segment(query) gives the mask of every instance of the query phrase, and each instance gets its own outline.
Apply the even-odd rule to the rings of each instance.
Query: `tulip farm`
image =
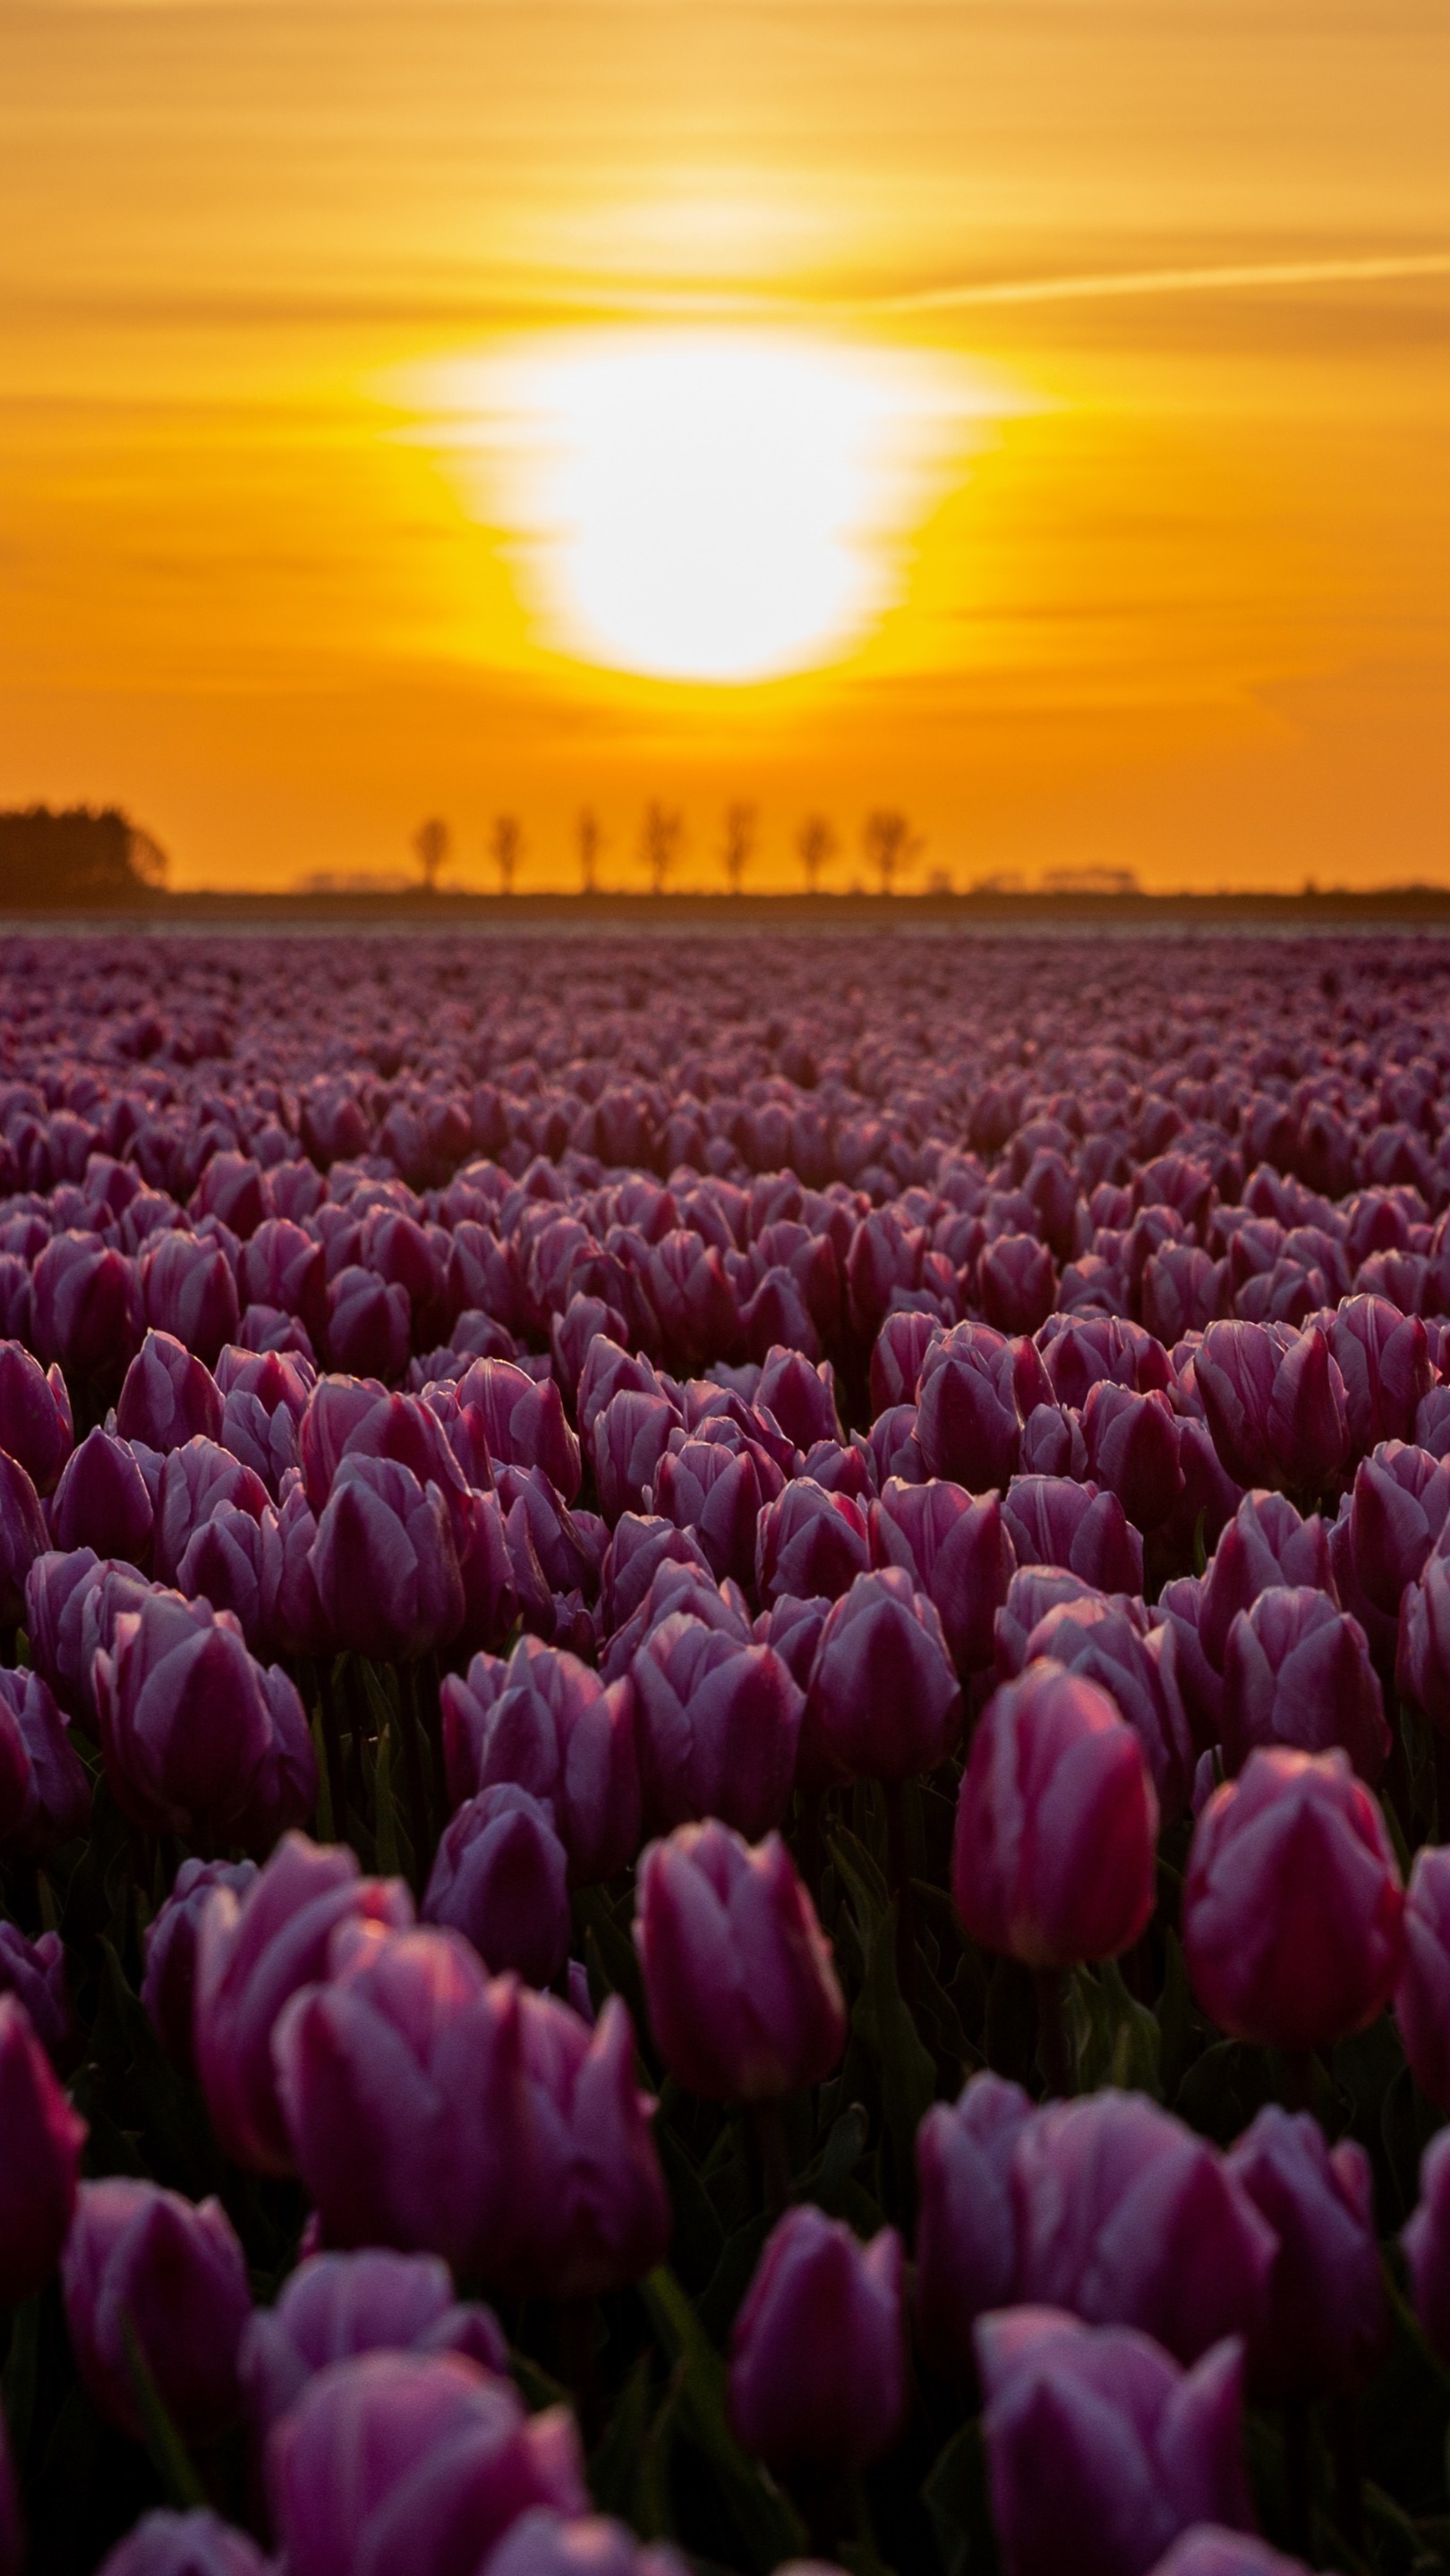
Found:
[[[1287,2576],[1305,2568],[1433,2576],[1450,2550],[1450,946],[1429,938],[283,935],[10,937],[0,962],[0,2576],[768,2576]]]

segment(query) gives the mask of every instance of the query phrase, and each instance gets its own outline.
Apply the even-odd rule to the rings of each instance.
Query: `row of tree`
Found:
[[[0,909],[53,909],[127,907],[164,885],[167,861],[157,843],[117,808],[53,810],[40,806],[0,814]]]
[[[904,813],[891,807],[869,811],[861,830],[862,858],[873,882],[885,896],[897,890],[905,868],[919,855],[924,843]],[[651,893],[664,896],[674,885],[685,839],[685,821],[679,810],[653,800],[645,807],[638,847]],[[726,888],[733,897],[741,894],[758,848],[759,814],[756,805],[738,800],[726,807],[717,855]],[[814,811],[803,818],[793,838],[806,892],[817,895],[827,870],[841,854],[843,842],[829,817]],[[510,896],[516,891],[525,838],[518,816],[503,811],[493,818],[485,846],[501,895]],[[441,817],[430,817],[418,829],[412,842],[426,890],[435,891],[454,848],[450,827]],[[587,896],[600,892],[599,871],[605,836],[597,812],[585,806],[575,819],[580,892]]]

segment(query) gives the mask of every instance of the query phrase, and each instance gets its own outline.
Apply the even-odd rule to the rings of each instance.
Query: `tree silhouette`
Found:
[[[727,883],[732,897],[740,894],[743,875],[754,849],[757,827],[757,809],[752,803],[734,802],[726,810],[723,861]]]
[[[651,802],[646,811],[642,833],[643,851],[652,893],[658,896],[665,892],[667,879],[675,861],[683,834],[683,820],[678,812],[665,807],[656,800]]]
[[[802,864],[808,894],[815,896],[818,892],[821,871],[835,855],[838,847],[837,835],[830,821],[820,814],[812,813],[803,819],[796,836],[796,848]]]
[[[512,896],[516,871],[522,850],[522,829],[516,816],[502,812],[494,818],[490,839],[491,854],[498,870],[500,890],[505,897]]]
[[[451,837],[447,822],[436,816],[425,819],[413,836],[413,848],[419,862],[424,889],[430,894],[436,892],[439,875],[449,856]]]
[[[603,836],[598,817],[592,809],[586,807],[580,811],[577,820],[577,831],[581,876],[581,892],[590,897],[597,891],[596,879],[598,856]]]
[[[883,896],[892,895],[899,869],[920,851],[922,844],[905,815],[895,809],[876,809],[866,816],[863,839],[867,863],[877,871]]]

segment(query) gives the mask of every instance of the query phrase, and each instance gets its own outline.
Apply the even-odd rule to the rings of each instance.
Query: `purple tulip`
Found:
[[[757,1402],[766,1408],[803,1453],[821,1440],[840,1444],[842,1433],[835,1392],[834,1372],[829,1361],[811,1362],[798,1350],[777,1344],[767,1351],[757,1391]]]
[[[1224,1651],[1221,1720],[1225,1766],[1237,1774],[1255,1747],[1282,1744],[1315,1754],[1340,1744],[1363,1779],[1376,1783],[1392,1746],[1379,1686],[1360,1624],[1314,1589],[1278,1587],[1265,1591],[1232,1621]]]
[[[173,1593],[159,1593],[117,1618],[112,1649],[98,1651],[94,1671],[96,1703],[108,1786],[128,1821],[148,1831],[266,1850],[283,1830],[312,1814],[318,1789],[311,1734],[295,1686],[278,1665],[263,1669],[250,1655],[230,1617]]]
[[[1023,1425],[1018,1474],[1009,1481],[1015,1486],[1028,1476],[1071,1480],[1074,1484],[1086,1478],[1088,1470],[1088,1454],[1079,1412],[1054,1404],[1035,1404]]]
[[[643,2547],[623,2525],[595,2514],[567,2519],[539,2507],[519,2517],[489,2557],[479,2576],[688,2576],[685,2560],[667,2543]],[[812,2571],[796,2567],[793,2576],[812,2576]]]
[[[286,1835],[254,1883],[239,1888],[221,1881],[202,1909],[196,1932],[193,2027],[196,2065],[213,2127],[225,2152],[239,2165],[263,2173],[288,2173],[293,2167],[273,2063],[272,2040],[277,2018],[293,1994],[324,1975],[331,1936],[341,1922],[377,1922],[401,1929],[412,1921],[412,1902],[402,1882],[362,1878],[355,1856],[344,1846],[318,1848],[297,1832]]]
[[[1143,1393],[1172,1387],[1173,1369],[1167,1352],[1153,1334],[1124,1316],[1060,1313],[1049,1320],[1038,1339],[1052,1394],[1063,1404],[1082,1410],[1093,1385],[1105,1381]],[[1127,1224],[1126,1216],[1111,1221]]]
[[[79,1231],[56,1234],[40,1253],[33,1272],[33,1325],[35,1350],[43,1365],[58,1363],[69,1380],[92,1380],[108,1385],[118,1383],[142,1335],[141,1290],[133,1264],[94,1236]]]
[[[1357,1295],[1344,1299],[1327,1324],[1327,1339],[1344,1384],[1350,1456],[1357,1459],[1385,1441],[1412,1441],[1417,1407],[1435,1384],[1435,1371],[1430,1358],[1425,1325],[1418,1316],[1405,1315],[1381,1296]]]
[[[625,1511],[638,1512],[647,1508],[644,1496],[653,1489],[670,1435],[680,1424],[676,1407],[664,1396],[622,1386],[596,1417],[592,1436],[595,1473],[603,1515],[612,1525]]]
[[[987,1670],[994,1659],[994,1615],[1005,1601],[1014,1568],[1013,1547],[996,1494],[973,1498],[959,1486],[936,1477],[916,1486],[889,1478],[870,1511],[871,1545],[877,1565],[900,1565],[937,1610],[949,1651],[961,1675]]]
[[[869,1466],[873,1490],[878,1491],[893,1477],[912,1484],[924,1481],[927,1471],[917,1433],[917,1406],[905,1405],[892,1408],[875,1419],[866,1441],[858,1452]]]
[[[241,2412],[236,2353],[251,2309],[245,2257],[230,2222],[216,2198],[196,2205],[149,2182],[114,2177],[82,2185],[61,2267],[67,2326],[81,2379],[100,2414],[136,2440],[145,2430],[131,2357],[131,2338],[183,2440],[206,2443],[223,2433]]]
[[[463,1802],[449,1824],[438,1846],[421,1910],[423,1921],[449,1926],[469,1940],[492,1972],[515,1971],[535,1987],[553,1984],[568,1958],[571,1933],[567,1855],[554,1827],[551,1811],[524,1787],[499,1782]]]
[[[986,2071],[970,2078],[955,2104],[933,2103],[917,2129],[915,2149],[918,2197],[915,2312],[923,2357],[938,2371],[965,2376],[972,2364],[972,2330],[978,2315],[1014,2302],[1018,2295],[1016,2221],[1010,2175],[1015,2147],[1035,2115],[1032,2103],[1020,2087]]]
[[[632,1665],[641,1787],[646,1825],[656,1832],[711,1814],[756,1840],[784,1817],[794,1778],[804,1700],[788,1669],[774,1651],[681,1610],[670,1614],[647,1637]]]
[[[479,1407],[489,1452],[496,1466],[540,1467],[567,1504],[576,1501],[581,1487],[580,1446],[564,1415],[561,1392],[551,1378],[540,1382],[505,1360],[481,1359],[459,1380],[459,1405]]]
[[[170,1230],[157,1236],[140,1260],[140,1287],[147,1324],[176,1339],[210,1368],[224,1346],[235,1339],[239,1315],[236,1280],[223,1243],[211,1235]]]
[[[516,2239],[529,2228],[528,2199],[540,2168],[541,2143],[529,2140],[520,1988],[512,1978],[489,1979],[474,1950],[456,1933],[439,1929],[391,1930],[379,1921],[342,1920],[320,1960],[321,1981],[295,1986],[276,2021],[271,2054],[293,2157],[320,2214],[323,2242],[333,2248],[379,2245],[440,2254],[460,2272],[499,2280]],[[198,2035],[204,2034],[205,1988],[198,1997]]]
[[[215,1887],[226,1887],[242,1900],[259,1875],[257,1863],[249,1860],[237,1864],[191,1858],[182,1862],[170,1892],[148,1926],[144,1935],[146,1967],[140,1996],[169,2060],[186,2074],[195,2071],[194,2006],[197,1941],[202,1917]]]
[[[723,1441],[675,1431],[658,1463],[653,1490],[653,1504],[659,1514],[693,1533],[716,1577],[751,1585],[755,1572],[757,1527],[764,1507],[782,1490],[779,1472],[760,1450],[743,1442],[736,1448]]]
[[[1274,2227],[1214,2148],[1144,2097],[1106,2090],[1085,2099],[1046,2107],[1024,2130],[1012,2157],[1010,2180],[1015,2218],[1018,2296],[1029,2304],[1073,2310],[1089,2323],[1135,2326],[1187,2364],[1196,2361],[1226,2334],[1250,2335],[1258,2324],[1275,2255]]]
[[[937,1610],[902,1567],[858,1575],[849,1592],[833,1605],[822,1630],[807,1697],[801,1744],[814,1775],[877,1779],[891,1785],[936,1768],[954,1749],[962,1726],[962,1696]]]
[[[273,1642],[266,1615],[268,1524],[276,1521],[269,1507],[262,1521],[231,1502],[221,1501],[193,1531],[177,1570],[177,1588],[188,1600],[205,1600],[213,1610],[233,1613],[250,1651],[260,1656]]]
[[[461,2352],[500,2378],[508,2376],[508,2347],[493,2312],[479,2302],[458,2302],[447,2266],[436,2256],[369,2249],[353,2253],[316,2255],[302,2262],[282,2285],[275,2308],[255,2311],[246,2328],[239,2353],[239,2375],[253,2432],[260,2440],[287,2414],[319,2372],[372,2351]]]
[[[258,1525],[261,1541],[257,1614],[260,1632],[270,1646],[290,1656],[330,1656],[333,1651],[332,1630],[319,1598],[313,1552],[317,1526],[298,1471],[292,1470],[284,1480],[284,1489],[277,1511],[265,1513]]]
[[[953,1897],[970,1936],[1035,1968],[1057,1968],[1118,1955],[1139,1937],[1154,1910],[1158,1805],[1143,1747],[1106,1692],[1081,1675],[1038,1662],[996,1692],[977,1726],[959,1796],[953,1853]]]
[[[527,2105],[525,2156],[514,2187],[514,2208],[523,2223],[506,2249],[498,2275],[500,2286],[519,2295],[567,2300],[596,2297],[642,2278],[665,2257],[672,2226],[671,2205],[648,2126],[654,2104],[638,2090],[634,2031],[624,2002],[610,1995],[594,2026],[555,1998],[522,1990],[519,1998]]]
[[[222,1446],[259,1476],[272,1494],[278,1494],[286,1471],[298,1463],[298,1431],[314,1380],[312,1370],[295,1356],[274,1349],[252,1354],[234,1350],[221,1354],[216,1381],[224,1396],[221,1428],[216,1435]]]
[[[1064,1568],[1103,1592],[1141,1593],[1143,1585],[1143,1551],[1141,1533],[1130,1524],[1118,1495],[1064,1477],[1021,1475],[1010,1480],[1003,1507],[1004,1524],[1019,1566],[1052,1565]]]
[[[333,1370],[393,1381],[403,1374],[411,1350],[412,1316],[407,1290],[399,1284],[387,1284],[368,1269],[354,1263],[340,1270],[327,1287],[326,1349]]]
[[[138,1441],[159,1452],[171,1451],[198,1434],[213,1442],[221,1438],[223,1398],[208,1369],[173,1335],[151,1329],[126,1373],[116,1413],[116,1432],[125,1441]]]
[[[901,2242],[894,2229],[884,2228],[865,2246],[843,2225],[806,2203],[787,2212],[769,2237],[732,2331],[728,2389],[730,2417],[743,2445],[774,2467],[840,2474],[858,2472],[890,2449],[904,2427],[907,2405]]]
[[[98,2576],[269,2576],[270,2565],[259,2546],[247,2534],[227,2524],[207,2507],[182,2513],[160,2508],[144,2515],[104,2561]]]
[[[757,1595],[766,1606],[782,1596],[838,1598],[871,1562],[866,1514],[848,1495],[832,1493],[803,1476],[786,1485],[780,1495],[762,1508],[757,1523],[755,1567]]]
[[[978,1296],[987,1324],[1009,1334],[1034,1334],[1053,1310],[1058,1288],[1057,1269],[1050,1248],[1030,1233],[1011,1233],[998,1235],[983,1251],[978,1268]]]
[[[1401,2237],[1411,2276],[1415,2310],[1431,2350],[1442,2363],[1450,2367],[1450,2130],[1442,2129],[1431,2140],[1422,2157],[1419,2180],[1420,2200]]]
[[[846,2036],[845,2010],[830,1948],[785,1844],[774,1834],[754,1848],[718,1821],[682,1827],[644,1852],[637,1872],[635,1937],[655,2041],[669,2070],[690,2092],[721,2102],[769,2100],[825,2080],[840,2059]]]
[[[1231,1476],[1247,1487],[1265,1485],[1316,1495],[1334,1479],[1349,1453],[1350,1437],[1344,1381],[1325,1334],[1315,1327],[1223,1321],[1210,1325],[1194,1357],[1195,1382],[1218,1455]]]
[[[1419,1577],[1433,1550],[1439,1547],[1450,1509],[1450,1462],[1433,1459],[1424,1451],[1403,1442],[1389,1440],[1359,1462],[1347,1511],[1349,1545],[1358,1584],[1374,1609],[1396,1620],[1405,1588]]]
[[[1239,1779],[1226,1783],[1208,1800],[1194,1827],[1183,1905],[1183,1938],[1190,1976],[1199,2002],[1221,2029],[1235,2037],[1292,2052],[1311,2051],[1368,2026],[1394,1993],[1404,1955],[1404,1889],[1377,1803],[1338,1748],[1320,1757],[1278,1748],[1252,1752]]]
[[[983,2423],[992,2511],[1007,2576],[1058,2576],[1069,2565],[1077,2576],[1143,2576],[1181,2531],[1206,2520],[1248,2530],[1252,2519],[1242,2459],[1242,2344],[1235,2338],[1215,2347],[1188,2371],[1134,2328],[1089,2326],[1058,2310],[1025,2307],[980,2320],[974,2341],[985,2398]]]
[[[1156,1391],[1144,1395],[1103,1380],[1090,1390],[1081,1417],[1090,1474],[1097,1484],[1117,1494],[1130,1521],[1142,1531],[1154,1530],[1167,1520],[1184,1489],[1177,1421],[1166,1395]]]
[[[1285,1496],[1260,1490],[1245,1495],[1220,1535],[1204,1577],[1199,1635],[1213,1670],[1221,1673],[1228,1634],[1235,1618],[1266,1591],[1281,1586],[1309,1586],[1336,1600],[1326,1523],[1316,1514],[1303,1519]]]
[[[163,1582],[175,1582],[194,1534],[207,1523],[220,1506],[227,1503],[260,1523],[269,1508],[269,1496],[264,1482],[216,1442],[197,1435],[169,1453],[162,1468],[154,1540],[156,1574]]]
[[[1226,2168],[1278,2237],[1263,2310],[1248,2339],[1250,2381],[1258,2394],[1280,2403],[1304,2402],[1350,2392],[1365,2383],[1388,2352],[1390,2321],[1375,2226],[1371,2167],[1364,2147],[1349,2138],[1330,2148],[1317,2121],[1309,2112],[1291,2116],[1272,2103],[1264,2107],[1227,2156]]]
[[[22,2003],[11,1993],[0,1994],[0,2128],[6,2147],[0,2163],[0,2306],[14,2307],[36,2295],[51,2277],[71,2224],[86,2126],[69,2104]]]
[[[0,1448],[25,1469],[40,1496],[51,1494],[74,1441],[74,1424],[65,1380],[57,1365],[45,1371],[20,1340],[0,1340]]]
[[[507,1660],[476,1655],[465,1678],[446,1676],[441,1691],[445,1763],[450,1793],[456,1804],[496,1784],[517,1783],[546,1806],[567,1852],[572,1882],[589,1886],[612,1877],[633,1862],[641,1835],[641,1801],[632,1686],[627,1679],[609,1685],[575,1657],[524,1637]]]
[[[932,1346],[924,1361],[917,1399],[917,1434],[928,1474],[949,1478],[975,1493],[1004,1487],[1017,1466],[1023,1421],[1036,1403],[1051,1401],[1052,1388],[1032,1343],[1010,1341],[987,1325],[968,1323],[956,1326]]]
[[[1407,1587],[1400,1605],[1394,1682],[1402,1696],[1427,1715],[1439,1734],[1450,1731],[1450,1556],[1431,1555],[1417,1580]]]
[[[386,1401],[387,1391],[377,1379],[330,1374],[319,1377],[309,1394],[297,1430],[298,1459],[303,1472],[308,1500],[314,1512],[320,1513],[329,1495],[348,1441],[377,1407]]]
[[[146,1481],[128,1442],[98,1426],[74,1449],[62,1473],[50,1506],[51,1534],[55,1547],[66,1554],[88,1546],[101,1556],[141,1563],[148,1557],[153,1535],[154,1509]]]
[[[567,2409],[553,2408],[530,2418],[512,2385],[461,2353],[371,2352],[319,2373],[269,2437],[266,2481],[288,2576],[358,2576],[363,2568],[407,2567],[410,2576],[478,2576],[494,2546],[520,2515],[541,2504],[567,2516],[589,2508],[577,2433]]]
[[[323,1339],[327,1317],[326,1290],[326,1259],[324,1247],[300,1224],[281,1217],[266,1217],[242,1245],[238,1263],[238,1291],[244,1305],[262,1304],[303,1320],[314,1343]]]
[[[9,1840],[28,1858],[42,1857],[85,1830],[90,1812],[90,1780],[68,1737],[67,1724],[40,1673],[24,1668],[0,1669],[0,1838]]]
[[[57,1932],[43,1932],[32,1942],[15,1924],[0,1920],[0,1993],[10,1994],[23,2005],[35,2034],[52,2060],[62,2072],[73,2063],[76,2054],[77,2028],[69,1993],[64,1946]]]
[[[605,1635],[613,1636],[635,1615],[648,1593],[658,1568],[667,1563],[690,1564],[710,1574],[710,1566],[694,1534],[657,1515],[625,1512],[615,1525],[602,1566],[600,1606]]]
[[[1405,1910],[1405,1955],[1393,2002],[1406,2057],[1421,2092],[1441,2112],[1450,2110],[1450,1845],[1422,1846],[1413,1858]]]
[[[336,1643],[382,1660],[405,1661],[451,1640],[462,1626],[465,1604],[456,1548],[441,1490],[431,1483],[425,1490],[412,1470],[393,1460],[346,1456],[338,1467],[311,1552],[321,1609]]]
[[[1164,1819],[1171,1823],[1187,1806],[1196,1757],[1186,1713],[1174,1690],[1172,1668],[1165,1662],[1163,1629],[1145,1632],[1134,1604],[1108,1601],[1098,1597],[1064,1601],[1049,1608],[1026,1638],[1025,1661],[1046,1658],[1099,1684],[1137,1734],[1145,1752]]]
[[[928,1312],[907,1311],[888,1312],[883,1318],[873,1346],[869,1374],[871,1408],[874,1417],[895,1406],[915,1403],[922,1366],[929,1347],[942,1336],[939,1319]]]

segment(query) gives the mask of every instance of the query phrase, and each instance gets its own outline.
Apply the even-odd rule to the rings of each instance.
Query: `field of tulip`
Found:
[[[657,2576],[831,2566],[877,2576],[1282,2576],[1301,2566],[1420,2576],[1450,2561],[1450,946],[1423,941],[136,938],[10,940],[0,966],[0,2576]]]

